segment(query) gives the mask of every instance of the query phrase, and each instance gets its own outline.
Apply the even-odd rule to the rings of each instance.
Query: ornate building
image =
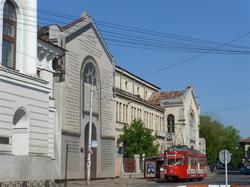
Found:
[[[116,66],[115,82],[116,104],[116,140],[122,132],[122,128],[127,124],[131,124],[134,119],[141,119],[144,123],[145,127],[152,130],[157,139],[157,144],[159,144],[159,151],[163,151],[165,144],[165,137],[166,137],[164,121],[164,109],[160,106],[156,105],[148,100],[150,98],[151,94],[155,92],[159,92],[160,88],[153,84],[148,82],[145,80],[118,66]],[[119,151],[121,152],[122,145],[117,145],[121,148]]]
[[[0,55],[1,61],[0,68],[0,182],[9,181],[64,179],[66,172],[68,178],[73,179],[86,178],[87,156],[88,152],[92,152],[91,178],[115,177],[116,140],[122,132],[122,127],[135,119],[141,119],[144,123],[145,127],[153,130],[153,134],[157,136],[160,152],[169,146],[182,144],[199,148],[198,126],[199,122],[199,106],[195,98],[193,87],[188,87],[185,91],[177,92],[160,92],[160,88],[149,82],[114,64],[113,58],[104,42],[91,17],[85,14],[78,19],[63,27],[57,25],[41,28],[37,34],[37,0],[0,0],[0,11],[3,16],[0,31],[0,44],[2,48]],[[88,144],[90,113],[90,98],[92,87],[93,91],[92,149],[88,150]]]
[[[1,61],[0,66],[0,161],[1,165],[0,174],[0,181],[43,180],[55,178],[55,173],[53,168],[55,167],[54,154],[54,144],[55,108],[52,89],[53,75],[54,71],[51,64],[55,62],[65,54],[64,50],[50,43],[37,38],[36,11],[31,11],[30,9],[36,10],[37,0],[0,0],[2,20],[0,38],[0,44],[2,47],[0,54]],[[31,7],[27,10],[25,7]],[[25,19],[28,15],[29,19]],[[36,52],[39,51],[39,56]]]
[[[114,177],[115,161],[115,103],[113,98],[114,76],[115,67],[113,62],[113,58],[109,52],[91,17],[85,14],[78,19],[63,27],[53,25],[41,29],[39,36],[45,40],[50,42],[63,48],[67,51],[65,57],[60,60],[58,64],[58,71],[54,75],[54,90],[57,113],[56,130],[56,138],[57,144],[55,156],[56,161],[57,179],[64,179],[65,175],[66,161],[66,147],[69,146],[68,163],[68,178],[74,179],[86,178],[87,158],[88,151],[92,151],[91,170],[91,178]],[[89,123],[90,119],[90,95],[92,84],[94,89],[93,100],[92,146],[92,150],[88,150]]]
[[[194,147],[195,149],[199,150],[199,121],[200,107],[196,99],[194,91],[192,87],[188,86],[184,91],[175,91],[157,92],[153,93],[149,99],[149,101],[154,103],[164,108],[164,115],[166,131],[167,137],[166,138],[168,147],[176,145],[185,145],[190,147]]]

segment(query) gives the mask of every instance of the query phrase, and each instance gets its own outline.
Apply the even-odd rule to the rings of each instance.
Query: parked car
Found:
[[[243,166],[240,170],[241,173],[244,174],[250,175],[250,166]]]

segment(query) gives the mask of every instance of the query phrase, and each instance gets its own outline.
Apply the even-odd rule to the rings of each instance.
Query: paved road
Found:
[[[144,186],[148,187],[151,186],[163,187],[171,186],[171,187],[180,185],[195,184],[225,184],[225,176],[224,171],[218,171],[216,175],[215,174],[210,176],[207,178],[201,181],[196,180],[192,181],[182,181],[175,183],[166,182],[162,182],[154,184],[145,184]],[[229,184],[248,185],[250,186],[250,175],[243,175],[238,171],[229,171],[228,176],[228,180]]]
[[[180,181],[175,183],[166,181],[147,180],[143,179],[122,179],[108,180],[104,180],[92,181],[90,187],[117,187],[115,186],[122,187],[152,187],[173,187],[181,185],[194,184],[224,184],[225,178],[224,172],[223,171],[219,171],[216,175],[211,175],[207,178],[201,181],[196,180],[192,181]],[[228,176],[229,184],[233,184],[248,185],[250,186],[250,175],[243,175],[238,171],[230,171]],[[86,186],[84,181],[72,181],[66,186],[69,187],[75,187]],[[59,185],[59,186],[63,187],[64,185],[63,184]]]

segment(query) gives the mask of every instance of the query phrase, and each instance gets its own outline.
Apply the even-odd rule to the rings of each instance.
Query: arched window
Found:
[[[168,133],[175,133],[175,122],[174,115],[170,114],[169,114],[167,118],[167,125]]]
[[[99,116],[100,102],[100,92],[101,94],[100,85],[100,75],[99,71],[98,66],[94,58],[90,56],[87,56],[83,61],[83,63],[81,69],[81,97],[82,99],[81,100],[82,116],[89,115],[90,109],[90,105],[88,100],[90,99],[91,85],[93,85],[94,89],[93,94],[93,113],[98,116]]]
[[[192,129],[195,125],[195,120],[193,110],[190,114],[190,125]]]
[[[4,5],[3,18],[3,31],[2,50],[2,62],[3,66],[4,66],[15,69],[15,65],[16,49],[16,11],[14,5],[8,0],[7,0]]]
[[[28,155],[29,153],[29,137],[28,132],[29,120],[26,112],[23,108],[19,108],[15,113],[13,119],[13,123],[12,142],[12,154],[17,155]]]
[[[96,85],[96,71],[94,65],[90,62],[89,62],[85,65],[84,72],[84,82],[90,84]]]

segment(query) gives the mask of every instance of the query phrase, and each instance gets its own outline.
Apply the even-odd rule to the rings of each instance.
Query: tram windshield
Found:
[[[173,159],[175,158],[169,158],[167,162],[169,166],[170,165],[180,165],[181,163],[181,159],[179,158]]]

